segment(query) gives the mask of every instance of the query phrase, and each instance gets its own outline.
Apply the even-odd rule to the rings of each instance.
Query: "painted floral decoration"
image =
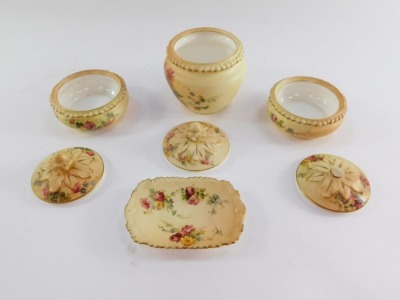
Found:
[[[74,126],[79,129],[88,130],[95,130],[103,128],[108,126],[114,123],[114,122],[118,117],[119,115],[113,112],[109,112],[103,116],[99,119],[93,119],[97,122],[91,121],[93,120],[80,121],[73,119],[69,119],[68,123]]]
[[[166,67],[165,70],[165,75],[169,83],[172,83],[174,80],[174,70],[172,68]]]
[[[189,247],[200,241],[211,241],[217,236],[223,236],[222,230],[216,227],[209,231],[209,236],[205,237],[205,230],[201,229],[195,228],[195,226],[191,224],[187,224],[180,228],[175,226],[169,222],[163,221],[159,228],[164,232],[169,233],[169,241],[173,243],[180,243],[184,248]]]
[[[166,191],[161,190],[150,189],[148,193],[148,197],[140,198],[140,206],[145,209],[144,214],[151,214],[153,210],[159,210],[166,209],[170,213],[179,217],[183,217],[179,214],[177,214],[177,210],[174,207],[174,201],[171,197],[175,196],[176,191],[166,195]]]
[[[191,246],[196,242],[203,240],[204,230],[200,230],[196,229],[193,225],[187,225],[183,226],[179,231],[176,227],[175,229],[171,224],[166,224],[169,229],[170,232],[174,232],[169,238],[170,242],[180,243],[185,247],[189,247]]]
[[[271,120],[280,128],[284,129],[286,132],[295,136],[302,136],[302,134],[298,133],[295,132],[293,128],[288,127],[288,128],[286,127],[283,120],[279,120],[277,116],[273,113],[269,113]]]
[[[159,190],[151,189],[148,192],[148,197],[143,197],[139,199],[139,203],[143,210],[143,214],[152,214],[153,211],[159,211],[163,209],[170,213],[174,216],[181,218],[186,218],[187,216],[180,214],[175,206],[175,202],[180,200],[173,199],[177,194],[181,193],[181,199],[191,206],[195,206],[199,205],[203,201],[210,207],[209,214],[214,215],[217,213],[217,207],[224,208],[224,204],[228,204],[228,200],[223,200],[219,195],[215,194],[209,195],[205,188],[192,186],[186,186],[188,187],[175,190],[169,193],[163,190]]]
[[[192,186],[184,188],[181,189],[182,196],[182,199],[186,201],[190,205],[197,205],[201,202],[200,201],[204,199],[206,195],[205,192],[206,191],[205,188],[196,188]]]
[[[165,76],[170,87],[177,98],[186,105],[190,107],[196,111],[203,111],[201,110],[207,111],[212,103],[217,102],[218,96],[207,97],[203,96],[202,91],[196,91],[198,92],[192,90],[188,87],[180,84],[179,80],[175,80],[175,72],[166,62],[164,65],[164,70]]]

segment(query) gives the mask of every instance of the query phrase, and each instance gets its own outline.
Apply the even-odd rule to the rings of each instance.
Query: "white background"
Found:
[[[400,243],[399,154],[400,5],[398,1],[318,0],[177,1],[97,1],[93,0],[37,1],[0,0],[0,31],[1,145],[0,154],[0,299],[400,299]],[[132,191],[141,180],[160,176],[209,176],[230,181],[240,193],[247,208],[244,233],[236,244],[216,249],[179,251],[155,249],[133,243],[125,227],[124,209]],[[200,115],[190,112],[175,99],[162,73],[167,43],[176,34],[186,29],[202,26],[222,28],[236,34],[244,45],[248,68],[246,79],[238,95],[227,109],[214,115]],[[295,75],[313,76],[332,82],[348,99],[348,113],[341,127],[330,136],[306,141],[292,138],[279,132],[266,115],[266,99],[273,84],[281,79]],[[71,73],[92,68],[108,69],[125,78],[131,98],[127,113],[118,125],[93,133],[83,133],[65,126],[56,120],[49,103],[49,94],[56,83]],[[330,153],[345,157],[358,165],[368,175],[372,188],[371,201],[360,211],[349,214],[330,213],[304,200],[296,189],[294,175],[297,165],[304,157],[317,153]],[[44,157],[60,149],[74,146],[94,148],[105,160],[106,174],[101,186],[84,199],[65,205],[52,205],[37,199],[31,191],[30,182],[33,170]],[[231,141],[231,151],[227,160],[217,168],[199,173],[184,172],[169,164],[163,157],[161,143],[166,132],[175,125],[192,120],[201,120],[213,123],[225,131]]]

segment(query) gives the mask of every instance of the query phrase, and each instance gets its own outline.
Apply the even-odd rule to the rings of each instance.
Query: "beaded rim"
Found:
[[[274,108],[284,117],[299,124],[305,125],[318,126],[323,126],[336,123],[343,119],[346,113],[347,109],[347,104],[346,99],[342,93],[334,86],[328,82],[317,78],[312,77],[300,76],[293,77],[287,78],[276,83],[272,88],[270,93],[269,100]],[[289,83],[294,82],[300,82],[298,81],[312,82],[320,85],[328,89],[335,94],[339,102],[339,106],[336,112],[330,116],[325,118],[317,119],[306,118],[292,113],[285,109],[277,100],[277,96],[280,89]]]
[[[227,31],[220,29],[208,27],[201,27],[187,30],[182,32],[177,35],[172,39],[167,47],[167,58],[175,65],[183,69],[194,72],[217,72],[225,70],[230,68],[241,61],[243,58],[244,52],[242,44],[238,38],[231,33]],[[214,63],[197,63],[186,60],[180,57],[175,51],[175,43],[183,37],[198,32],[214,32],[226,36],[232,40],[236,46],[235,52],[231,56],[224,60]]]
[[[58,83],[56,85],[53,89],[50,96],[50,102],[52,107],[55,112],[67,116],[65,117],[81,118],[90,117],[100,115],[106,113],[112,109],[122,101],[125,97],[127,92],[126,85],[122,77],[112,72],[104,70],[99,70],[96,69],[92,70],[86,70],[74,73],[66,77]],[[118,83],[119,87],[119,91],[117,95],[109,102],[102,106],[93,109],[80,111],[68,109],[61,105],[58,98],[58,93],[62,86],[71,80],[75,78],[90,74],[94,74],[101,75],[109,77],[113,79]]]

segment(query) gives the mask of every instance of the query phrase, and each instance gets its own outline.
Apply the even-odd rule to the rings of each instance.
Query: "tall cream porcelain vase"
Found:
[[[217,112],[225,108],[232,100],[237,93],[244,79],[246,71],[246,63],[243,56],[243,48],[239,39],[229,32],[219,29],[206,27],[191,29],[183,32],[175,36],[170,42],[167,48],[167,56],[164,65],[165,75],[169,85],[177,98],[191,111],[204,114],[208,114]]]

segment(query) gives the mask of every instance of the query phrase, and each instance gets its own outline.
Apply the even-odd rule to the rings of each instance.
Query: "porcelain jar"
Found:
[[[191,29],[183,32],[175,36],[170,42],[167,48],[167,56],[164,65],[165,76],[175,96],[191,111],[204,114],[214,113],[223,109],[229,104],[237,93],[244,79],[246,71],[246,63],[243,57],[243,48],[239,39],[229,32],[219,29],[206,27]]]

